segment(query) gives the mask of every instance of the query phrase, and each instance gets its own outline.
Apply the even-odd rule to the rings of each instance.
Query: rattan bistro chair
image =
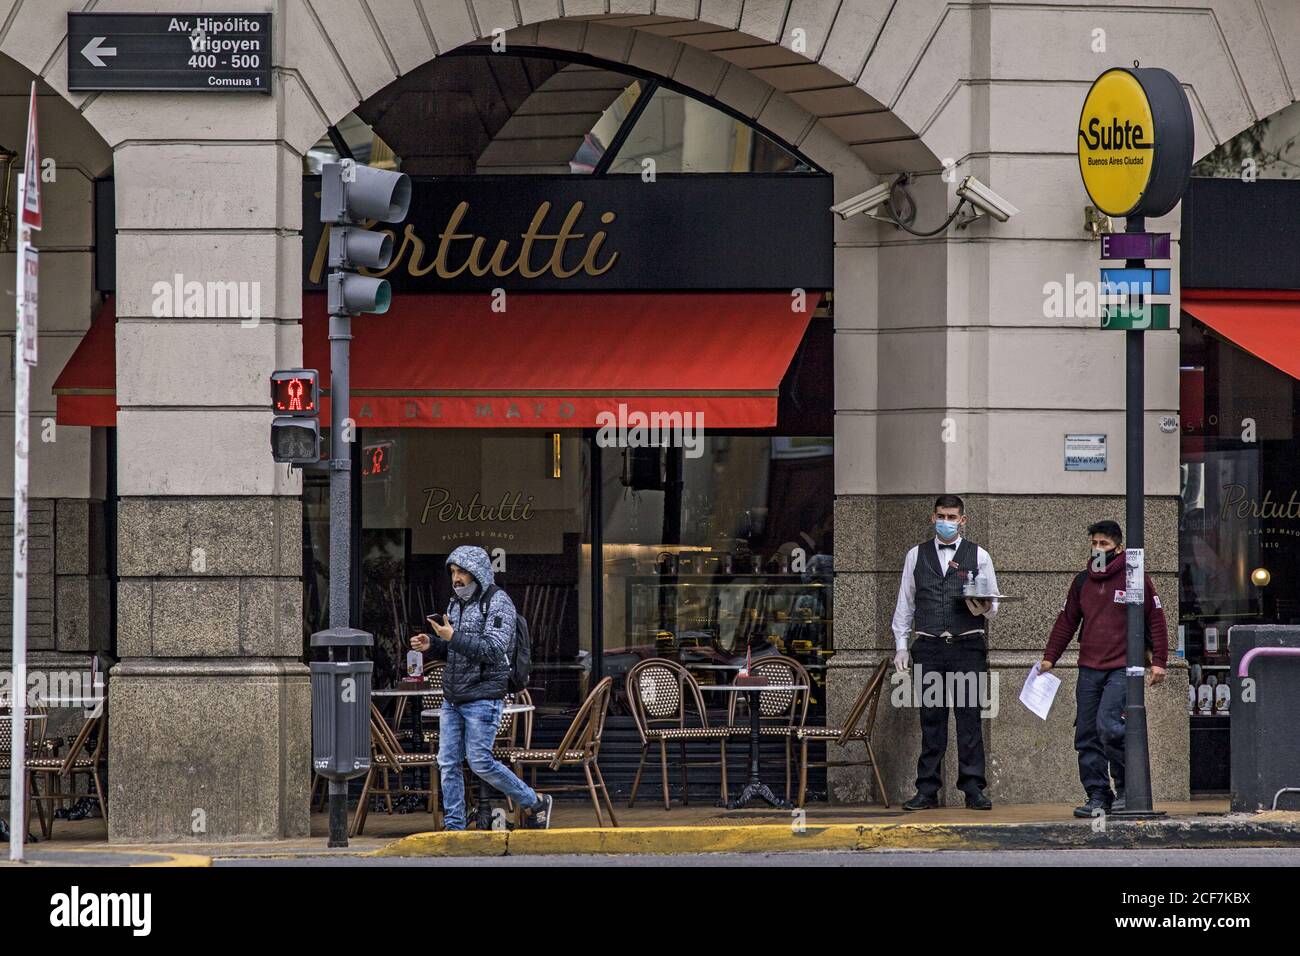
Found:
[[[99,713],[85,719],[66,756],[62,757],[27,757],[26,768],[31,780],[30,799],[36,805],[44,836],[48,840],[52,835],[55,805],[69,796],[62,792],[61,781],[70,781],[70,792],[76,793],[76,777],[81,774],[89,778],[88,795],[97,800],[101,815],[106,818],[106,804],[101,776],[103,756],[106,742],[106,723],[102,709]],[[50,804],[48,822],[42,808],[44,803]],[[89,791],[93,786],[93,796]]]
[[[598,765],[598,756],[613,685],[612,678],[604,677],[588,695],[572,721],[558,748],[551,750],[523,748],[509,750],[508,754],[515,773],[521,776],[524,768],[544,768],[555,771],[565,768],[581,768],[586,778],[586,787],[580,784],[546,787],[547,792],[585,790],[589,793],[596,815],[598,826],[603,827],[604,823],[598,791],[607,805],[611,824],[618,827],[614,809]]]
[[[0,708],[0,778],[7,778],[15,772],[12,754],[12,711],[7,705]],[[26,724],[27,754],[39,754],[44,748],[46,717],[46,708],[28,706],[27,713],[34,718]],[[23,782],[26,799],[26,818],[23,823],[29,826],[31,809],[34,802],[32,798],[33,775],[24,768]],[[42,834],[48,837],[47,823],[40,804],[36,803]],[[34,759],[28,755],[27,761]]]
[[[424,676],[430,692],[417,698],[421,709],[439,711],[444,701],[442,680],[446,665],[444,661],[435,661],[425,667]],[[431,752],[437,752],[440,728],[440,718],[436,716],[430,718],[422,718],[422,741],[426,749]],[[414,730],[398,734],[399,739],[403,739],[403,733],[409,733],[413,738]]]
[[[770,656],[751,662],[750,673],[766,677],[770,684],[802,685],[803,690],[764,691],[759,694],[760,736],[781,738],[785,740],[786,802],[790,800],[792,787],[793,741],[795,732],[805,725],[809,705],[811,682],[807,671],[797,660],[783,656]],[[741,702],[735,699],[743,695],[733,694],[728,705],[728,724],[748,734],[748,728],[737,724],[736,712]]]
[[[528,750],[531,746],[533,723],[533,714],[530,710],[516,713],[503,713],[499,723],[491,752],[494,759],[509,764],[512,753],[520,750]],[[533,701],[529,690],[525,689],[517,693],[509,693],[502,699],[506,705],[517,703],[531,706]],[[466,793],[472,792],[471,788],[477,786],[477,778],[465,762],[464,767]],[[507,806],[510,812],[515,812],[513,801],[507,798]],[[535,789],[536,773],[536,766],[532,770],[533,785]]]
[[[493,745],[492,755],[499,760],[509,761],[511,753],[517,750],[531,748],[533,728],[533,711],[524,711],[516,713],[503,713]],[[532,706],[533,702],[530,692],[525,689],[516,694],[512,693],[506,695],[503,702],[508,705],[514,703]]]
[[[642,742],[640,760],[629,798],[628,808],[633,807],[650,747],[657,742],[660,756],[664,809],[670,810],[668,759],[668,743],[675,741],[679,743],[683,805],[688,804],[688,767],[721,767],[721,797],[725,803],[727,796],[726,740],[737,735],[738,728],[710,727],[701,692],[695,679],[686,668],[674,661],[662,658],[648,658],[635,664],[626,674],[626,698]],[[718,741],[720,758],[716,761],[687,762],[687,743],[694,740]],[[687,727],[687,708],[688,698],[699,716],[700,726]]]
[[[794,737],[800,744],[800,775],[796,805],[803,807],[807,785],[807,771],[810,766],[828,768],[833,767],[870,766],[873,770],[879,792],[886,808],[890,806],[886,789],[881,776],[871,740],[879,702],[885,683],[885,678],[891,659],[884,656],[864,685],[841,727],[802,727],[795,730]],[[866,759],[858,761],[830,761],[830,745],[834,743],[843,748],[852,741],[861,741],[865,746]],[[826,747],[826,760],[810,763],[808,756],[809,743],[823,743]]]
[[[435,814],[434,829],[441,829],[443,824],[439,802],[439,775],[436,753],[404,753],[397,738],[377,709],[372,705],[371,723],[372,757],[354,818],[352,829],[352,836],[361,835],[368,813],[369,800],[372,794],[382,794],[387,804],[388,812],[392,813],[392,794],[400,788],[403,771],[429,769],[430,787],[407,789],[405,793],[428,796],[428,812]],[[383,787],[375,786],[376,774],[383,774]],[[390,784],[389,773],[395,774],[394,782]]]

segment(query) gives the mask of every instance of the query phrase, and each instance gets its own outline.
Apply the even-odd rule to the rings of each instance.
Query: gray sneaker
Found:
[[[528,829],[549,829],[551,820],[553,797],[549,794],[538,794],[540,803],[526,814],[524,826]]]

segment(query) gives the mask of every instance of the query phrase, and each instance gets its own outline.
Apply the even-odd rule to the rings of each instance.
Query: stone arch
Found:
[[[704,20],[668,16],[600,14],[502,25],[505,48],[522,47],[578,54],[670,79],[706,99],[715,100],[837,176],[837,189],[861,189],[875,181],[874,173],[937,168],[939,162],[916,134],[882,103],[855,85],[855,78],[760,35]],[[367,74],[367,83],[354,82],[355,96],[320,105],[333,122],[362,104],[385,98],[418,81],[429,58],[398,75]],[[455,37],[455,47],[492,44],[494,15],[487,14],[472,31]],[[825,47],[825,37],[810,49],[811,54]],[[312,133],[322,134],[326,124],[320,124]]]

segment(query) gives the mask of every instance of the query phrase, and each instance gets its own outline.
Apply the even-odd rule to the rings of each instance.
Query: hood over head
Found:
[[[478,597],[495,583],[489,555],[482,547],[465,545],[456,547],[445,562],[447,566],[454,564],[468,571],[480,587],[474,596]]]

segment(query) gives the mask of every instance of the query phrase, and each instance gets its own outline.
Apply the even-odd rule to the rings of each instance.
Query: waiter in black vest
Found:
[[[974,574],[981,593],[998,594],[993,564],[987,552],[961,536],[966,520],[962,498],[952,494],[937,497],[933,513],[934,537],[910,549],[905,560],[892,626],[896,648],[895,664],[899,672],[906,672],[913,660],[921,671],[919,684],[924,690],[926,673],[941,674],[946,694],[936,703],[933,694],[923,694],[920,703],[922,747],[918,765],[915,795],[902,806],[909,811],[937,808],[942,781],[940,766],[947,749],[949,702],[955,714],[958,760],[958,786],[966,795],[966,808],[989,811],[993,805],[983,792],[986,782],[979,699],[947,700],[949,688],[965,695],[986,680],[988,666],[985,621],[997,613],[998,601],[963,597],[963,586]],[[915,632],[910,655],[907,645]]]

